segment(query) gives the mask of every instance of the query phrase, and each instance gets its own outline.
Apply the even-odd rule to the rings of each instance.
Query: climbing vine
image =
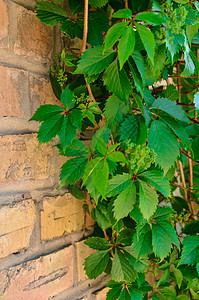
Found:
[[[199,2],[190,0],[167,0],[163,1],[137,0],[55,0],[53,1],[37,1],[36,8],[37,17],[46,24],[52,26],[59,24],[63,35],[64,45],[63,51],[57,55],[49,74],[54,93],[60,101],[60,105],[41,105],[30,120],[42,122],[38,133],[39,144],[49,142],[58,135],[59,141],[57,145],[60,154],[69,158],[61,168],[60,187],[67,186],[70,193],[82,201],[84,208],[97,223],[93,236],[88,238],[85,244],[96,251],[86,259],[84,265],[86,273],[90,279],[95,279],[104,272],[111,275],[107,300],[126,299],[140,300],[147,299],[151,295],[153,299],[199,299],[199,228],[198,213],[199,191],[199,104],[198,77],[199,65],[198,58],[199,36]],[[87,132],[94,132],[90,143],[84,143]],[[77,37],[83,41],[80,49],[76,48],[74,41]],[[149,285],[148,273],[153,273],[154,281],[153,286]]]

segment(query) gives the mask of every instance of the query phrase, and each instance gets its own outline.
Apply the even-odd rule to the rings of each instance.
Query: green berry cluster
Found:
[[[59,69],[58,72],[57,81],[58,81],[60,86],[63,87],[67,80],[68,80],[68,76],[67,75],[63,69]]]
[[[84,94],[86,93],[82,93],[78,98],[78,96],[74,96],[74,98],[76,105],[83,104],[87,104],[85,103],[89,102],[89,96],[87,95]]]
[[[154,163],[155,159],[155,155],[154,151],[147,146],[136,145],[132,143],[128,143],[128,148],[126,151],[126,152],[128,155],[130,166],[130,168],[133,172],[133,174],[137,174],[138,172],[142,172],[147,169]]]
[[[167,27],[167,29],[170,29],[173,34],[184,34],[184,30],[183,27],[185,24],[185,22],[188,12],[185,7],[184,5],[178,5],[178,6],[174,8],[174,4],[172,3],[166,5],[166,11],[168,18],[167,23],[166,21]]]

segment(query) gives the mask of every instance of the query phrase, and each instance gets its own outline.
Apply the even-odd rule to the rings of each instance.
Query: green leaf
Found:
[[[79,21],[73,22],[68,19],[66,19],[62,24],[60,30],[67,35],[72,39],[75,39],[73,38],[77,37],[81,39],[83,38],[83,21]]]
[[[87,164],[83,177],[83,181],[82,185],[83,187],[86,183],[88,179],[92,174],[94,170],[103,158],[99,157],[97,157],[93,159]]]
[[[109,171],[109,167],[106,159],[102,159],[104,160],[100,160],[100,162],[98,163],[93,171],[92,178],[93,183],[95,187],[102,196],[105,197],[105,193],[108,183]]]
[[[68,0],[69,7],[71,12],[72,12],[73,15],[77,13],[80,13],[84,11],[84,1],[82,0]],[[63,2],[65,0],[61,1]]]
[[[124,288],[122,291],[118,300],[131,300],[132,299],[130,295],[128,290],[126,289],[128,288]]]
[[[192,40],[194,36],[198,31],[198,26],[196,25],[187,25],[186,28],[186,34],[188,38],[189,42],[190,46],[192,41]]]
[[[138,236],[137,234],[134,235],[133,240],[133,249],[137,257],[138,258],[142,257],[146,255],[151,251],[152,247],[152,238],[150,228],[149,226],[144,224],[142,227],[141,233],[139,237]]]
[[[69,86],[67,86],[63,91],[62,89],[61,100],[61,101],[64,106],[68,111],[72,109],[75,105],[74,96],[73,92],[69,89]]]
[[[109,226],[110,228],[112,224],[110,218],[110,217],[107,210],[105,211],[101,209],[99,209],[99,204],[101,203],[98,203],[98,205],[96,209],[95,218],[96,221],[103,231],[104,230],[105,230],[109,228]]]
[[[65,152],[64,150],[64,155],[70,157],[74,157],[85,155],[87,154],[88,156],[88,150],[84,143],[81,141],[77,139],[73,140],[72,144],[66,147]]]
[[[129,263],[133,266],[136,271],[140,273],[146,271],[146,270],[148,266],[148,260],[146,256],[142,257],[138,259],[135,254],[133,250],[132,244],[131,246],[124,247],[123,250],[125,255],[129,261]]]
[[[63,147],[64,152],[66,148],[66,147],[71,144],[74,139],[76,136],[76,129],[72,124],[67,116],[65,116],[63,120],[63,122],[61,126],[60,127],[59,135],[60,141]]]
[[[130,286],[129,289],[130,294],[131,298],[131,299],[136,300],[142,300],[143,299],[143,295],[140,291],[136,289],[132,286]]]
[[[177,283],[179,290],[182,284],[183,279],[183,275],[181,271],[178,269],[172,266],[173,273],[175,277],[176,281],[176,282]]]
[[[129,178],[129,174],[125,174],[125,173],[121,175],[119,174],[115,176],[111,179],[109,180],[107,189],[106,193],[106,197],[110,197],[115,196],[120,193],[124,191],[130,184],[131,183],[131,179]]]
[[[161,285],[165,283],[169,280],[170,276],[170,270],[168,269],[166,269],[162,275],[160,279],[157,283],[156,288],[157,288]]]
[[[176,103],[172,101],[167,99],[168,98],[159,98],[153,102],[153,108],[156,108],[161,110],[162,111],[167,113],[176,119],[183,122],[188,123],[190,122],[184,111]]]
[[[181,258],[179,262],[179,265],[187,264],[189,265],[193,265],[199,261],[199,236],[191,236],[184,238],[183,243],[183,248]]]
[[[122,69],[124,64],[127,60],[131,54],[134,49],[135,45],[135,33],[132,24],[131,24],[127,27],[126,27],[122,34],[121,38],[118,45],[118,57],[120,65],[120,70]]]
[[[145,78],[146,74],[145,69],[144,61],[143,57],[139,51],[135,50],[132,53],[132,57],[140,74],[143,81],[144,82],[145,82]]]
[[[109,138],[110,140],[110,129],[109,129],[106,127],[101,127],[94,135],[92,139],[92,146],[93,152],[96,148],[96,146],[99,140],[99,138],[102,138],[107,145]]]
[[[79,180],[83,176],[86,165],[88,161],[88,158],[84,156],[80,157],[79,157],[68,160],[61,168],[61,172],[60,177],[61,184],[60,185],[61,187],[65,185],[70,185],[74,183]]]
[[[127,161],[125,156],[122,152],[118,151],[114,152],[113,152],[109,154],[108,155],[107,157],[111,160],[115,162],[123,162],[125,163]]]
[[[111,300],[118,299],[118,298],[120,295],[123,288],[123,286],[121,285],[119,286],[113,287],[113,288],[109,290],[106,296],[106,300]]]
[[[83,113],[82,115],[82,113],[79,109],[72,109],[74,110],[70,111],[69,115],[69,119],[74,127],[77,128],[80,132],[82,128]]]
[[[40,20],[41,21],[48,25],[52,25],[50,26],[56,25],[60,22],[65,21],[68,16],[64,10],[59,6],[54,3],[52,3],[45,1],[40,1],[42,2],[38,2],[35,7],[37,16]]]
[[[96,47],[88,49],[87,50],[81,57],[78,66],[77,71],[76,69],[75,74],[94,75],[100,73],[110,65],[113,59],[114,55],[114,54],[113,50],[109,50],[105,52],[103,52],[103,47],[101,46],[96,46]]]
[[[70,185],[69,187],[68,185],[68,192],[72,195],[77,199],[86,201],[86,199],[79,188],[78,187],[74,185]]]
[[[179,147],[178,142],[175,136],[166,124],[159,120],[154,120],[156,121],[153,121],[149,131],[148,141],[150,149],[151,147],[157,155],[155,159],[155,163],[161,167],[164,171],[165,174],[175,162],[176,161],[179,154]]]
[[[103,273],[106,268],[107,265],[110,257],[109,252],[106,250],[102,251],[98,251],[92,254],[88,257],[85,260],[85,264],[84,262],[85,268],[83,269],[85,269],[87,276],[91,279],[96,279],[99,275]]]
[[[65,110],[61,107],[56,105],[47,104],[39,107],[33,116],[29,121],[37,121],[41,122],[43,121],[47,121],[55,116],[56,116],[62,113]]]
[[[166,206],[167,207],[158,207],[158,208],[155,213],[154,212],[153,219],[157,220],[155,221],[157,222],[167,220],[170,218],[173,213],[173,211],[170,207]]]
[[[129,9],[122,9],[118,10],[118,11],[114,13],[112,17],[115,18],[126,18],[131,19],[132,17],[132,11]]]
[[[144,21],[152,25],[160,25],[165,22],[160,15],[161,14],[157,14],[153,12],[143,12],[139,14],[135,17],[135,20]]]
[[[98,237],[90,237],[83,243],[85,244],[91,248],[97,250],[108,250],[110,248],[111,244],[109,244],[109,243],[106,239]]]
[[[126,141],[130,140],[133,143],[139,144],[143,144],[145,142],[147,134],[147,127],[145,121],[143,117],[138,115],[132,115],[128,117],[127,117],[123,123],[122,124],[120,130],[121,135],[120,140],[122,141]]]
[[[197,92],[194,96],[194,102],[196,110],[199,111],[199,92]]]
[[[129,102],[126,102],[121,100],[114,94],[108,98],[106,103],[105,108],[104,114],[106,118],[106,120],[108,124],[111,129],[118,126],[123,120],[126,114],[128,113],[129,109]]]
[[[128,77],[124,69],[123,68],[120,72],[118,65],[118,60],[116,59],[110,64],[104,73],[103,79],[105,84],[110,92],[114,93],[120,98],[124,100],[128,99],[130,93],[132,88]]]
[[[118,220],[119,220],[127,216],[128,216],[129,212],[133,209],[133,205],[135,204],[136,200],[136,188],[135,184],[131,184],[122,192],[119,195],[114,202],[114,215],[117,221]]]
[[[153,33],[146,27],[143,25],[141,25],[137,23],[135,25],[137,30],[139,34],[146,51],[152,63],[153,64],[154,64],[155,46],[155,41]]]
[[[59,132],[61,127],[64,120],[64,116],[62,115],[57,115],[47,121],[43,122],[39,129],[38,135],[39,145],[42,143],[45,143],[51,141]]]
[[[112,279],[119,282],[120,281],[125,281],[128,283],[135,281],[136,275],[136,274],[132,267],[129,263],[125,256],[121,251],[116,249],[113,260],[111,273],[112,277]]]
[[[107,4],[109,0],[89,0],[89,4],[92,6],[97,7],[102,7],[106,5]]]
[[[169,84],[171,85],[168,85],[166,91],[165,89],[164,94],[165,98],[169,99],[173,101],[177,101],[179,98],[179,94],[176,88],[173,84]]]
[[[164,178],[164,173],[160,170],[149,170],[142,173],[142,177],[145,177],[147,180],[148,181],[166,197],[168,198],[170,196],[171,192],[169,180],[165,177]]]
[[[145,219],[149,220],[149,219],[153,214],[158,204],[158,200],[157,193],[144,182],[139,180],[139,187],[140,205],[140,209]]]
[[[92,45],[93,46],[102,45],[103,41],[103,32],[105,32],[108,30],[109,26],[109,20],[106,16],[106,15],[98,11],[89,11],[88,20],[88,43]],[[95,24],[95,26],[92,25]]]
[[[125,22],[121,22],[113,25],[108,31],[105,38],[104,45],[104,52],[112,48],[113,48],[114,45],[118,40],[121,36],[123,32],[126,28],[127,24]]]

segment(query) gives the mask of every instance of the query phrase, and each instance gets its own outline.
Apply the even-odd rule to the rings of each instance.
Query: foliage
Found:
[[[39,144],[51,141],[57,135],[59,139],[58,148],[61,155],[68,157],[67,162],[61,167],[60,187],[67,185],[70,193],[83,201],[84,207],[101,229],[98,236],[88,238],[85,244],[96,251],[85,260],[85,271],[90,279],[95,279],[104,272],[111,275],[112,279],[107,285],[110,289],[107,295],[107,300],[138,299],[148,299],[147,293],[151,292],[153,299],[199,299],[199,224],[198,217],[199,173],[199,120],[198,116],[199,104],[198,78],[199,64],[197,58],[197,49],[199,42],[199,2],[191,0],[167,0],[163,1],[135,0],[88,0],[68,0],[68,11],[64,11],[64,0],[53,1],[37,1],[36,12],[39,19],[48,25],[54,26],[59,23],[67,45],[59,55],[49,73],[54,93],[60,101],[60,105],[44,105],[39,108],[31,119],[42,123],[38,133]],[[83,143],[82,138],[92,127],[94,134],[88,147]],[[83,40],[82,49],[72,48],[71,40],[77,37]],[[155,283],[154,290],[144,278],[149,272],[153,272]],[[83,196],[82,191],[87,193],[87,198]],[[176,193],[176,186],[181,190]],[[88,33],[86,24],[88,20]]]

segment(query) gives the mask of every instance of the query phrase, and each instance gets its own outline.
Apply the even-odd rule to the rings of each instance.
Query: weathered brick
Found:
[[[77,231],[81,230],[84,224],[84,212],[82,206],[82,201],[75,198],[69,194],[64,194],[66,195],[56,197],[46,198],[43,204],[43,210],[41,213],[41,240],[47,240],[52,239],[55,237],[59,237],[65,234],[71,233],[73,231]]]
[[[39,61],[46,64],[50,60],[53,49],[53,30],[51,26],[47,26],[40,21],[33,12],[24,8],[19,6],[18,9],[18,22],[17,29],[18,27],[17,39],[14,45],[14,53],[18,55],[22,55],[30,58],[34,60]]]
[[[96,300],[106,300],[106,295],[109,290],[109,288],[105,288],[101,290],[95,294],[96,298]]]
[[[90,248],[86,245],[85,246],[84,241],[83,241],[76,243],[76,251],[77,259],[78,277],[78,281],[83,281],[87,279],[89,279],[88,278],[85,272],[83,264],[84,264],[85,258],[87,258],[90,254],[94,253],[94,250]]]
[[[1,80],[0,83],[0,116],[15,116],[19,117],[26,116],[30,117],[30,106],[28,92],[28,73],[24,71],[3,66],[0,66],[0,76]]]
[[[34,204],[31,200],[27,200],[16,204],[12,207],[8,206],[2,207],[0,210],[0,225],[1,223],[0,230],[0,258],[6,257],[10,254],[17,252],[23,249],[27,249],[29,245],[29,239],[33,229],[35,221],[35,211]]]
[[[43,256],[35,260],[27,262],[12,268],[8,270],[7,274],[3,273],[2,277],[3,281],[0,281],[0,299],[5,300],[28,300],[26,299],[35,300],[46,300],[58,294],[67,289],[73,285],[73,246],[68,247],[55,253]],[[1,272],[0,277],[1,279]]]
[[[36,110],[40,105],[49,104],[53,104],[60,105],[61,103],[55,96],[52,89],[51,85],[50,80],[42,76],[30,75],[29,78],[30,91],[31,107],[31,114],[33,115]]]
[[[0,155],[1,159],[0,170],[0,185],[13,182],[23,182],[27,180],[41,180],[50,178],[51,176],[55,176],[56,160],[59,157],[54,154],[57,153],[56,149],[51,147],[51,145],[43,144],[38,148],[38,141],[35,134],[27,134],[25,135],[16,135],[0,136]]]
[[[8,27],[9,25],[8,12],[6,3],[2,0],[0,0],[0,10],[1,14],[0,29],[0,48],[7,48],[8,46]]]

